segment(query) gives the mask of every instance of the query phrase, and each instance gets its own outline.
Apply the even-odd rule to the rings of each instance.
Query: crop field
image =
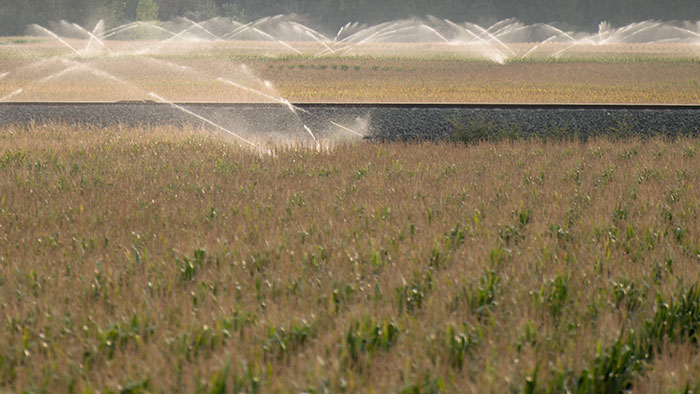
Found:
[[[332,62],[315,60],[309,61],[291,59],[266,62],[257,67],[264,78],[275,80],[280,93],[294,102],[352,101],[385,102],[472,102],[497,103],[695,103],[700,102],[700,86],[694,76],[700,73],[700,62],[690,61],[679,62],[659,60],[620,62],[575,61],[571,62],[513,62],[503,65],[482,61],[466,61],[458,59],[355,59]]]
[[[124,42],[112,44],[111,54],[92,55],[82,58],[67,56],[65,47],[44,39],[30,38],[0,38],[0,101],[94,101],[151,100],[151,91],[169,100],[238,102],[265,101],[281,97],[293,102],[478,102],[501,103],[640,103],[691,104],[700,102],[700,51],[698,45],[669,44],[582,45],[574,47],[555,58],[552,54],[568,48],[559,44],[527,44],[511,45],[517,55],[501,64],[478,57],[484,49],[432,44],[370,44],[359,46],[345,55],[290,54],[275,43],[242,42],[179,44],[172,48],[149,44],[157,49],[152,54],[138,55],[127,51],[137,43]],[[315,53],[319,48],[305,48],[302,44],[292,43],[308,53]],[[87,43],[70,41],[74,47],[84,47]],[[537,49],[536,55],[524,57],[531,49]],[[139,46],[148,48],[148,43],[140,42]]]
[[[700,384],[698,337],[700,330],[700,144],[697,139],[599,139],[586,142],[519,141],[472,144],[440,143],[339,145],[327,150],[273,146],[271,155],[242,149],[225,138],[197,130],[158,128],[91,128],[53,124],[0,129],[0,355],[0,390],[12,392],[421,392],[620,392],[697,392]]]

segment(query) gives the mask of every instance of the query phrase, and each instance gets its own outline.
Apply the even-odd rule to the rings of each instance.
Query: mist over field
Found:
[[[378,2],[363,0],[356,1],[340,0],[289,0],[285,1],[221,0],[188,1],[184,0],[3,0],[0,4],[0,35],[22,35],[27,25],[34,23],[44,25],[64,19],[84,25],[92,25],[103,18],[111,25],[137,20],[168,20],[181,15],[198,21],[217,16],[230,17],[240,21],[253,20],[264,16],[280,14],[297,14],[311,24],[333,31],[348,22],[375,23],[406,17],[431,15],[482,24],[491,23],[504,18],[517,18],[525,23],[554,22],[568,28],[595,30],[600,21],[607,21],[617,26],[644,20],[700,20],[700,2],[689,0],[673,0],[662,2],[651,0],[629,1],[573,0],[564,2],[559,0],[526,0],[520,1],[496,0],[453,0],[419,1],[386,0]]]

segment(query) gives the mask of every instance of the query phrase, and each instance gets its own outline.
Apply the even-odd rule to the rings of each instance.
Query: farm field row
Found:
[[[458,60],[368,59],[345,59],[333,63],[318,61],[270,60],[253,64],[263,78],[274,81],[281,95],[295,102],[331,101],[428,102],[546,103],[700,103],[700,86],[695,76],[700,70],[700,63],[664,61],[642,62],[514,62],[503,65],[491,63]]]
[[[666,392],[699,387],[700,359],[697,346],[700,263],[700,144],[696,138],[593,140],[587,142],[415,143],[339,145],[329,150],[273,146],[273,156],[243,150],[226,139],[199,131],[170,129],[85,128],[49,125],[0,129],[0,315],[0,388],[11,391],[128,390],[200,392],[244,391],[491,392],[583,389],[602,393],[619,386],[641,392]]]
[[[657,49],[650,52],[636,52],[625,47],[607,48],[618,52],[607,53],[598,48],[576,52],[562,58],[538,57],[507,61],[501,64],[454,53],[447,53],[424,47],[424,52],[382,47],[363,55],[320,57],[279,53],[265,48],[217,46],[186,48],[179,52],[173,49],[146,55],[122,55],[66,56],[65,50],[44,41],[16,44],[17,40],[0,45],[0,101],[93,101],[152,100],[151,92],[173,101],[272,101],[281,97],[293,102],[479,102],[502,103],[635,103],[691,104],[700,102],[700,63],[696,53]]]

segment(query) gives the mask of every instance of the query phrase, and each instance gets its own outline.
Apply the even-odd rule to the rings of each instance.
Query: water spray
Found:
[[[152,51],[161,47],[167,43],[181,36],[196,26],[193,25],[181,31],[164,40],[161,41],[150,47],[145,48],[137,52],[137,54],[146,54]]]
[[[86,46],[83,51],[86,55],[88,51],[93,40],[97,42],[105,49],[107,50],[107,52],[111,54],[112,52],[103,41],[94,34],[91,32],[85,29],[81,26],[75,23],[71,25],[88,35],[90,38],[87,45]]]
[[[189,19],[190,18],[182,17],[183,19],[184,20],[199,28],[200,29],[211,36],[216,41],[220,39],[220,38],[207,29],[205,28],[200,24]]]
[[[71,72],[81,68],[81,65],[74,65],[70,67],[68,67],[58,72],[45,77],[39,80],[39,83],[44,83],[48,82],[53,79],[58,78]]]
[[[84,56],[77,50],[60,37],[58,35],[51,31],[39,25],[31,25],[39,29],[48,34],[65,46],[74,52],[74,53],[80,57]]]
[[[23,89],[21,88],[19,89],[18,89],[5,96],[1,97],[0,96],[0,101],[3,101],[8,100],[13,97],[23,92]]]
[[[298,109],[300,111],[307,112],[300,108],[295,106],[285,99],[279,97],[275,97],[260,91],[240,84],[230,80],[220,77],[216,79],[221,82],[238,88],[252,93],[276,102],[280,104],[284,105],[288,107],[292,113],[296,114]]]
[[[236,138],[257,149],[261,149],[258,145],[236,133],[206,118],[168,100],[167,100],[153,92],[149,92],[149,95],[154,98],[158,101],[169,105],[174,108],[190,115],[230,135]]]
[[[542,44],[544,44],[556,38],[558,36],[552,36],[547,39],[537,44],[527,51],[521,58],[522,59],[524,59],[533,52]]]
[[[353,130],[347,127],[337,123],[333,121],[330,121],[330,123],[341,129],[346,131],[363,138],[365,137],[364,135]]]
[[[305,124],[304,123],[303,127],[311,136],[316,145],[317,150],[319,150],[321,146],[319,142],[309,127]]]

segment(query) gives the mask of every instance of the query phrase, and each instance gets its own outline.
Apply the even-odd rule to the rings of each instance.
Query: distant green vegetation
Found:
[[[0,46],[3,45],[16,45],[27,44],[38,43],[44,41],[44,40],[45,39],[41,38],[16,37],[18,38],[0,38]]]

